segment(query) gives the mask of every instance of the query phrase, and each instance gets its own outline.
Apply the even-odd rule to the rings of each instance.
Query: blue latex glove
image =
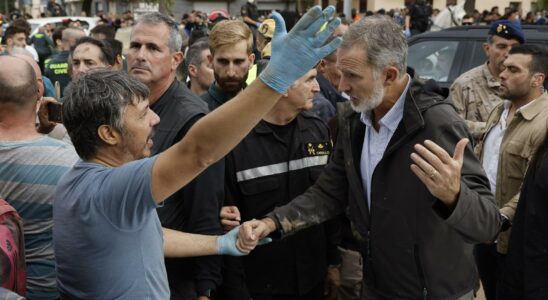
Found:
[[[411,33],[409,29],[405,29],[404,32],[404,34],[406,38],[410,38],[411,37]]]
[[[240,226],[234,228],[225,234],[217,238],[217,251],[218,255],[242,256],[247,255],[249,253],[242,252],[236,247],[236,243],[238,236]],[[260,240],[256,245],[261,245],[269,243],[273,240],[267,237]]]
[[[298,79],[315,66],[321,59],[334,51],[342,43],[342,38],[336,38],[328,44],[322,47],[327,39],[340,24],[340,19],[336,18],[329,20],[335,14],[335,8],[329,5],[322,13],[321,6],[315,6],[308,11],[295,25],[289,33],[286,32],[285,23],[281,15],[273,11],[272,16],[275,21],[275,30],[272,42],[272,55],[267,67],[259,76],[261,81],[276,91],[281,94],[286,92],[289,87]],[[319,32],[325,22],[330,22],[323,31]]]

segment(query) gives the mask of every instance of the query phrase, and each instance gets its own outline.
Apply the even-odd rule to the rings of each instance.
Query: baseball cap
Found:
[[[226,11],[221,9],[219,9],[211,11],[208,17],[209,21],[214,22],[220,21],[222,20],[226,20],[230,18],[230,14]]]
[[[274,19],[267,19],[263,21],[259,27],[258,31],[265,37],[270,39],[273,37],[275,28],[275,23]]]

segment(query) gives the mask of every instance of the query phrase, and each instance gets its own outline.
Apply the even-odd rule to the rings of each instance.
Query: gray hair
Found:
[[[109,125],[124,134],[124,126],[123,117],[128,105],[137,103],[149,97],[149,90],[144,84],[132,78],[126,73],[101,69],[97,69],[80,76],[76,81],[71,82],[65,91],[63,109],[63,122],[78,154],[82,159],[87,160],[93,157],[101,144],[101,140],[97,133],[98,128],[102,125]]]
[[[209,48],[209,44],[207,38],[205,38],[197,41],[193,44],[189,48],[186,55],[186,60],[188,65],[193,65],[198,66],[202,61],[201,55],[204,50],[208,50]]]
[[[367,55],[366,59],[367,63],[375,67],[377,71],[391,65],[396,67],[402,75],[406,73],[407,63],[407,54],[408,46],[402,28],[388,16],[372,16],[364,18],[359,22],[351,25],[347,31],[343,36],[343,41],[341,48],[348,49],[357,46],[365,49]]]
[[[181,51],[182,43],[182,37],[179,31],[178,23],[176,22],[170,17],[158,12],[153,12],[142,15],[134,25],[135,26],[142,23],[149,25],[154,25],[165,24],[169,29],[169,35],[168,46],[171,52],[176,52]]]

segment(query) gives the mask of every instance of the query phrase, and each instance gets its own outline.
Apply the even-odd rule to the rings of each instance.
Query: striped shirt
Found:
[[[55,189],[60,177],[74,165],[78,157],[73,147],[57,140],[45,136],[37,139],[25,141],[0,141],[0,197],[4,199],[14,207],[22,218],[24,223],[25,248],[27,268],[27,289],[26,296],[30,299],[54,299],[59,298],[56,282],[55,265],[52,240],[53,214],[53,204]]]

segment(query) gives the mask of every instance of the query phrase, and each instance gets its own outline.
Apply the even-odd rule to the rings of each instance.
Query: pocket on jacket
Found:
[[[509,142],[504,150],[508,155],[505,161],[501,161],[507,165],[503,168],[508,171],[506,175],[510,178],[516,179],[523,180],[525,174],[526,168],[532,154],[532,149],[527,145],[519,144],[516,142]]]

